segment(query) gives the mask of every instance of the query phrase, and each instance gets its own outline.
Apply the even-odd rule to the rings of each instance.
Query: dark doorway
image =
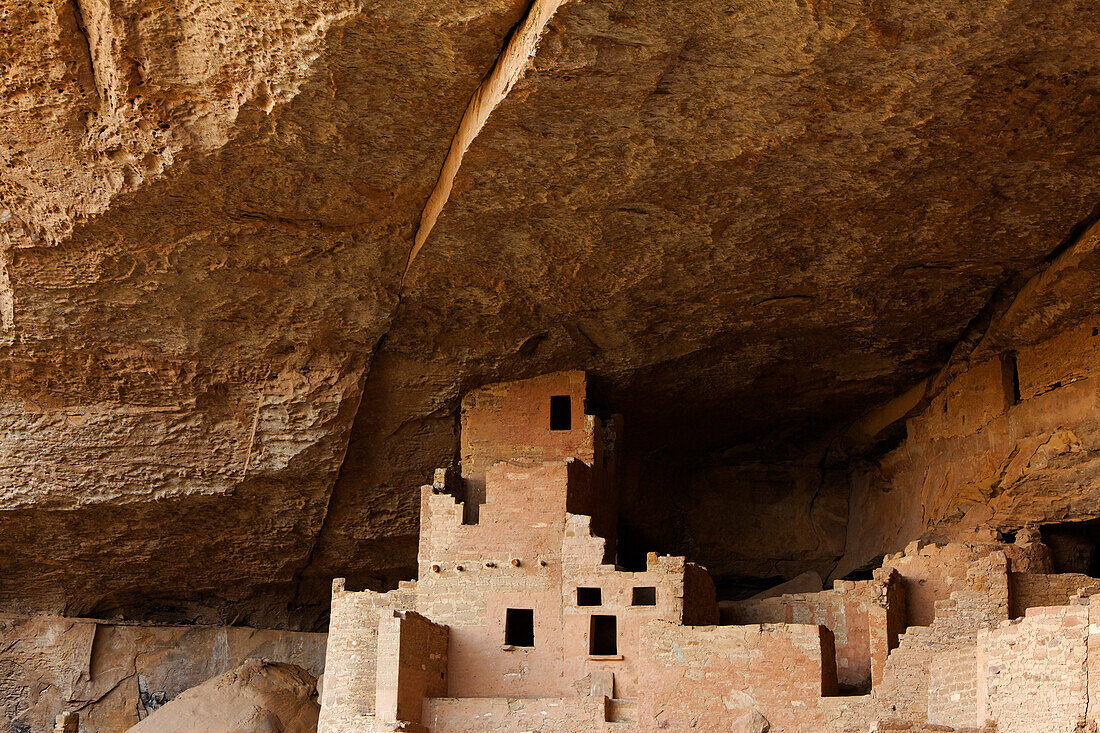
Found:
[[[508,608],[506,612],[506,625],[505,644],[520,647],[534,647],[533,614],[533,609],[518,609]]]
[[[555,431],[571,430],[571,399],[569,395],[555,395],[550,397],[550,430]]]
[[[1040,527],[1041,538],[1051,551],[1053,559],[1054,571],[1058,573],[1077,573],[1100,578],[1100,519],[1080,522],[1070,522],[1044,525]]]
[[[590,636],[590,654],[594,656],[604,656],[617,655],[617,621],[615,616],[609,615],[593,615],[591,619]]]

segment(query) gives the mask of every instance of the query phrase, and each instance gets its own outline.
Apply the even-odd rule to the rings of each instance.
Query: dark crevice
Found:
[[[766,304],[785,301],[809,301],[815,299],[811,296],[807,295],[787,295],[783,296],[777,296],[765,298],[752,303],[753,307],[755,307]]]
[[[354,428],[355,417],[360,411],[367,380],[377,357],[384,345],[395,320],[401,301],[401,295],[399,292],[385,331],[377,339],[365,364],[358,385],[358,394],[354,408],[350,413],[350,421],[347,431],[347,439],[344,444],[340,464],[327,495],[321,522],[317,532],[313,535],[308,552],[304,561],[295,571],[291,583],[293,590],[293,596],[290,604],[293,609],[303,609],[312,604],[309,600],[302,597],[302,580],[309,569],[313,567],[318,546],[327,529],[332,502],[344,465]],[[313,624],[315,631],[318,624],[323,623],[327,628],[327,621],[323,618],[319,618]]]
[[[1097,203],[1089,214],[1072,226],[1067,235],[1045,258],[1047,265],[1053,264],[1057,258],[1076,244],[1092,226],[1100,222],[1100,203]]]
[[[77,29],[83,40],[93,81],[93,88],[96,94],[98,104],[102,107],[104,96],[104,91],[99,88],[99,75],[95,60],[95,56],[80,2],[80,0],[70,0]]]
[[[1043,543],[1049,547],[1052,554],[1054,573],[1077,573],[1100,579],[1100,519],[1086,521],[1054,523],[1040,526],[1040,532]]]
[[[1005,353],[1001,356],[1005,393],[1013,405],[1021,403],[1021,391],[1018,368],[1017,355],[1013,350]]]

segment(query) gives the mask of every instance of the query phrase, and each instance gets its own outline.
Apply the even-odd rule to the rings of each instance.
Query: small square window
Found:
[[[555,431],[564,431],[571,430],[571,399],[569,395],[555,395],[550,397],[550,430]]]
[[[595,587],[577,587],[577,606],[602,606],[602,589]]]
[[[518,609],[508,608],[506,612],[506,625],[505,644],[520,647],[534,647],[533,609]]]
[[[632,606],[656,606],[656,587],[634,587],[632,595]]]
[[[609,656],[617,654],[617,621],[614,615],[593,615],[591,619],[590,634],[590,654],[594,656]]]

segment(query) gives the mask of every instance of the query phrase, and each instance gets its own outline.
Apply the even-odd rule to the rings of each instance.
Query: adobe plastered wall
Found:
[[[518,381],[489,385],[467,393],[462,402],[460,444],[462,475],[465,480],[477,484],[483,481],[485,472],[493,463],[502,460],[561,461],[574,457],[590,464],[594,462],[598,421],[585,413],[587,393],[586,374],[581,371],[565,371]],[[550,396],[569,396],[571,430],[550,430]]]
[[[841,575],[884,551],[892,553],[926,532],[945,539],[960,538],[981,525],[1012,531],[1031,523],[1100,517],[1100,318],[1093,317],[1064,332],[971,365],[948,384],[917,417],[908,420],[908,437],[899,447],[853,478],[845,556],[836,574]]]
[[[101,622],[85,619],[50,617],[0,616],[0,728],[5,723],[14,731],[51,731],[56,714],[79,708],[82,730],[115,733],[124,732],[158,707],[183,692],[250,659],[267,659],[299,665],[316,677],[324,671],[326,634],[253,629],[245,627],[162,626]]]

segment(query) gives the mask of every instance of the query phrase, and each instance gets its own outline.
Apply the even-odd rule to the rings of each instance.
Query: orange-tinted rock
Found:
[[[340,574],[381,588],[415,566],[416,484],[456,454],[458,396],[481,383],[585,367],[633,427],[639,473],[676,475],[699,454],[763,440],[767,463],[788,461],[781,439],[826,433],[929,375],[1002,283],[1044,259],[1094,204],[1097,193],[1095,14],[1081,4],[786,4],[737,9],[668,0],[616,7],[575,0],[558,9],[511,89],[470,144],[442,212],[406,274],[416,230],[465,110],[530,4],[514,1],[250,3],[204,0],[181,10],[141,2],[6,1],[0,125],[0,534],[0,604],[4,609],[149,617],[172,605],[174,618],[312,625],[322,619],[329,577]],[[769,518],[737,544],[718,531],[744,512],[730,497],[742,480],[721,467],[686,479],[717,521],[677,526],[664,539],[670,552],[699,547],[722,576],[827,573],[837,554],[845,496],[799,476],[795,483],[798,549],[781,558],[751,549],[777,529]],[[1070,318],[1056,298],[1008,315],[1021,328]],[[1064,278],[1085,281],[1096,270],[1086,261]],[[644,504],[626,517],[647,532]],[[680,488],[671,481],[651,488],[659,497]]]

